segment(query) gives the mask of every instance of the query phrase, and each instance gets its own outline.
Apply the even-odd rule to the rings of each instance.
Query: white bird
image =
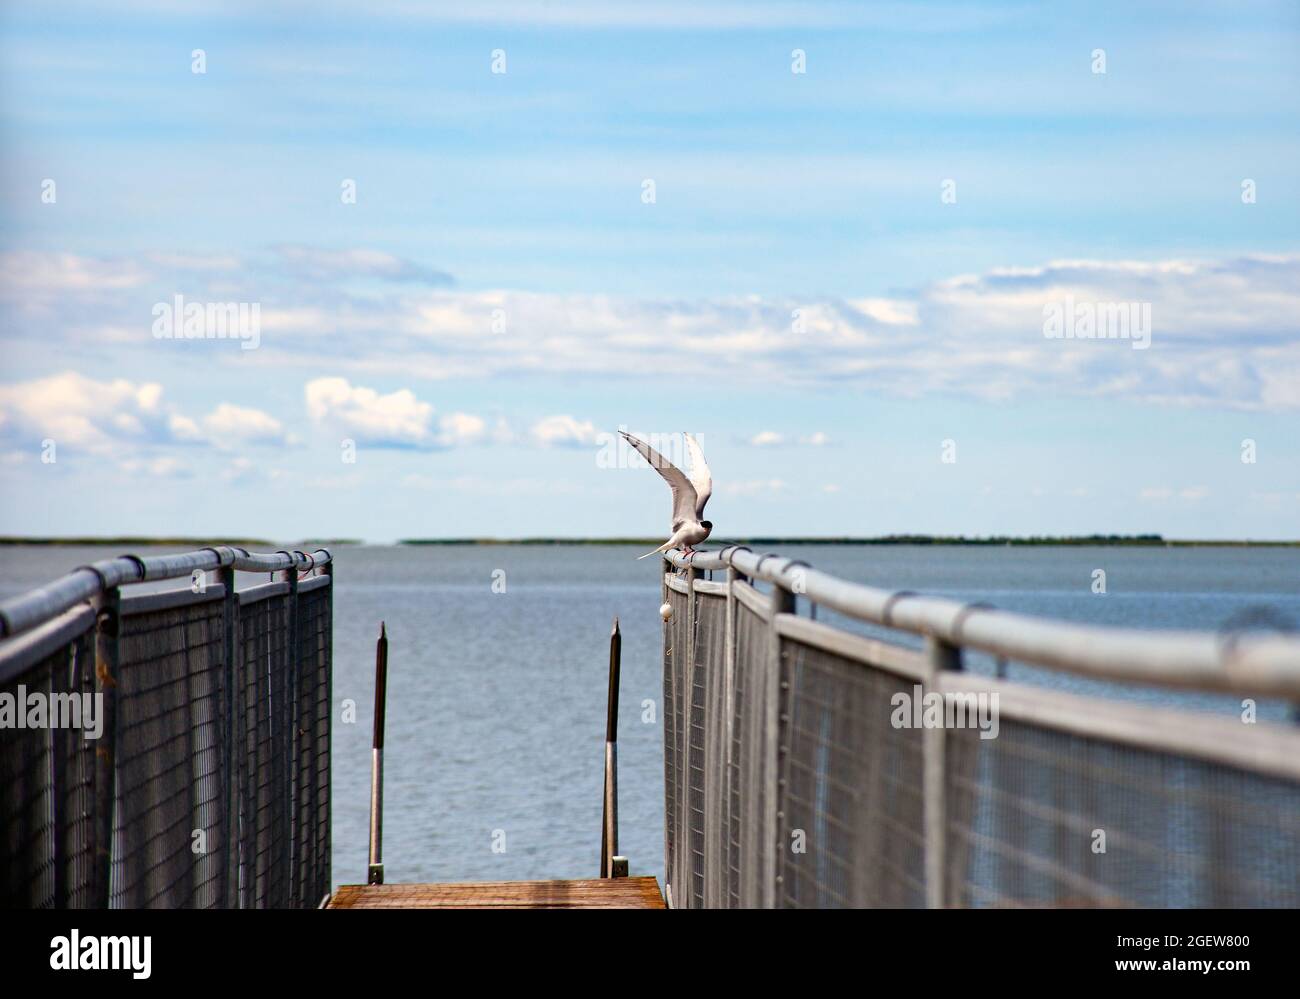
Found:
[[[685,555],[694,554],[694,546],[704,541],[711,534],[712,522],[701,519],[712,490],[711,474],[699,445],[690,433],[683,434],[690,460],[691,473],[690,478],[647,444],[625,432],[620,431],[621,435],[650,463],[669,484],[673,499],[671,537],[660,547],[639,557],[645,558],[679,546]]]

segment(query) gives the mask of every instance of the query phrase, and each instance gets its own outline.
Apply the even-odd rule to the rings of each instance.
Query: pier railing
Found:
[[[848,583],[792,560],[732,547],[686,559],[674,551],[664,556],[663,599],[672,610],[664,625],[665,768],[665,853],[667,894],[673,907],[1300,906],[1300,728],[1253,719],[1257,700],[1300,703],[1300,638],[1281,634],[1164,632],[1080,626]],[[1152,705],[1135,699],[1087,695],[962,669],[971,654],[1072,674],[1084,686],[1095,681],[1235,695],[1241,699],[1241,715]],[[829,611],[863,622],[862,633],[825,622]],[[796,614],[797,602],[824,609],[821,621]]]
[[[42,588],[0,603],[0,701],[17,709],[0,727],[0,905],[11,907],[315,907],[330,890],[330,713],[332,654],[332,565],[329,551],[252,554],[234,547],[215,547],[185,554],[111,559],[83,567]],[[184,588],[135,594],[131,584],[185,578]],[[270,574],[271,581],[236,590],[236,572]]]

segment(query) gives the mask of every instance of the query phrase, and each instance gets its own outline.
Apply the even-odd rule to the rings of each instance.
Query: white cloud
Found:
[[[190,442],[204,440],[203,432],[194,420],[181,414],[173,413],[168,419],[168,428],[173,437],[179,441]]]
[[[571,447],[579,447],[594,444],[597,431],[592,421],[580,421],[570,415],[554,415],[542,419],[533,424],[529,432],[534,441],[541,446],[548,447],[562,446]]]
[[[794,444],[817,447],[825,445],[829,439],[825,432],[818,431],[809,435],[796,437],[773,431],[762,431],[747,440],[750,445],[756,447],[776,447]]]
[[[402,389],[383,395],[371,388],[352,385],[342,377],[323,377],[307,383],[304,390],[308,415],[313,422],[364,445],[392,448],[441,449],[483,441],[487,436],[486,422],[478,416],[459,412],[450,413],[435,420],[433,404],[418,399],[410,389]]]
[[[851,300],[846,303],[864,315],[883,323],[892,325],[913,326],[918,325],[917,303],[913,301],[873,298]]]
[[[487,436],[486,422],[480,417],[468,413],[455,412],[439,419],[440,439],[443,445],[448,447],[480,442]]]
[[[430,446],[434,439],[432,405],[418,400],[410,390],[404,389],[383,396],[373,389],[360,386],[354,387],[341,376],[314,379],[304,387],[308,417],[315,423],[328,426],[362,443],[383,446]]]
[[[66,372],[18,384],[0,386],[0,429],[8,439],[39,443],[43,439],[52,439],[57,447],[68,446],[95,452],[108,452],[121,442],[145,444],[164,443],[173,439],[170,411],[161,402],[162,387],[155,383],[134,383],[124,379],[100,382],[73,371]]]
[[[257,409],[242,407],[229,403],[220,403],[215,410],[203,418],[203,426],[209,440],[216,446],[226,448],[238,445],[255,444],[284,444],[292,442],[280,421]],[[190,432],[187,426],[185,432]]]
[[[234,458],[223,467],[219,473],[224,481],[235,483],[243,483],[261,480],[272,481],[284,478],[284,473],[282,469],[245,456],[239,456]]]
[[[297,245],[282,245],[275,248],[281,266],[292,274],[311,281],[333,281],[351,278],[370,278],[398,282],[408,282],[438,286],[452,284],[452,277],[444,272],[423,266],[386,252],[370,249],[329,250]]]
[[[99,258],[62,253],[15,250],[0,254],[0,293],[6,299],[27,299],[32,297],[43,300],[60,293],[74,294],[83,293],[98,295],[109,292],[138,287],[147,280],[147,271],[139,262],[126,258]]]
[[[129,474],[150,476],[155,478],[172,479],[190,478],[193,473],[189,466],[179,459],[168,456],[154,456],[156,457],[126,458],[117,462],[121,469]]]
[[[278,420],[259,410],[222,402],[199,422],[178,410],[164,398],[163,386],[155,382],[136,383],[125,379],[99,381],[75,371],[65,372],[0,388],[0,438],[32,446],[50,438],[57,446],[122,457],[130,450],[170,445],[211,445],[221,448],[252,444],[289,444],[295,441]],[[135,463],[130,470],[162,475],[163,464],[151,470],[137,453],[126,458]]]
[[[266,295],[265,268],[255,259],[221,272],[222,299],[262,302],[263,344],[241,363],[312,370],[326,353],[341,376],[442,380],[511,374],[661,378],[664,356],[675,356],[685,368],[726,370],[729,382],[807,387],[844,386],[888,396],[914,398],[943,394],[1003,401],[1027,396],[1114,398],[1128,401],[1263,410],[1300,409],[1300,254],[1257,255],[1221,260],[1098,261],[1066,260],[957,276],[919,288],[906,297],[802,300],[749,296],[683,300],[652,300],[500,290],[467,292],[428,286],[438,280],[421,266],[374,250],[279,249],[279,262],[300,277]],[[159,259],[103,260],[17,251],[2,255],[3,295],[15,339],[93,343],[99,351],[124,351],[149,332],[135,288]],[[1151,348],[1135,351],[1128,340],[1050,340],[1043,335],[1044,309],[1068,296],[1081,303],[1150,303]],[[441,430],[414,412],[416,426],[384,430],[409,446],[436,439]],[[384,280],[363,294],[348,291],[347,276]],[[790,321],[795,309],[802,313],[801,332]],[[201,272],[173,270],[192,282]],[[506,322],[493,328],[496,309]],[[166,272],[148,279],[168,282]]]

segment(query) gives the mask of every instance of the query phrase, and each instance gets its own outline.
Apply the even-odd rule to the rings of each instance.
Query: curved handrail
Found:
[[[1300,701],[1300,635],[1151,630],[1076,624],[994,609],[984,605],[883,589],[846,581],[785,557],[755,554],[742,546],[728,546],[718,551],[684,556],[677,548],[664,553],[665,561],[676,567],[703,570],[733,569],[746,577],[762,580],[858,620],[918,634],[955,646],[961,646],[1040,666],[1103,679],[1209,691],[1253,694]]]
[[[80,567],[45,585],[0,603],[0,638],[7,638],[24,632],[86,600],[91,599],[106,590],[126,584],[191,576],[194,571],[232,568],[239,571],[272,572],[293,569],[303,571],[329,564],[333,557],[328,549],[320,548],[310,554],[298,551],[269,554],[250,553],[234,546],[216,546],[185,553],[142,557],[126,555]]]

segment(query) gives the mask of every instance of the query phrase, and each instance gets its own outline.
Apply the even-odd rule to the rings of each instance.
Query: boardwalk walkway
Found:
[[[499,882],[420,884],[341,885],[329,901],[327,908],[342,909],[433,908],[602,908],[665,909],[665,904],[656,879],[651,876],[601,879],[522,882]]]

